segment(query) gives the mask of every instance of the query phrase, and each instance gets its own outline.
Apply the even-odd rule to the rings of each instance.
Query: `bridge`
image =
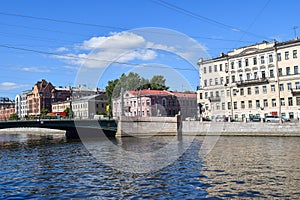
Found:
[[[115,120],[56,120],[43,119],[39,120],[22,120],[10,121],[0,122],[0,129],[17,128],[29,127],[36,128],[43,128],[61,130],[66,130],[66,138],[70,139],[82,137],[82,136],[87,137],[92,137],[96,136],[99,137],[101,136],[114,137],[116,133],[117,129],[117,124]]]

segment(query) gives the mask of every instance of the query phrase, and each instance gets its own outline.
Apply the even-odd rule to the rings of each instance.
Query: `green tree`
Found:
[[[152,77],[150,81],[150,83],[151,89],[156,90],[167,90],[170,88],[166,86],[166,78],[165,80],[164,76],[160,75],[156,75]]]
[[[19,118],[17,114],[15,113],[12,114],[11,113],[9,119],[12,120],[18,120]]]
[[[44,116],[48,114],[49,113],[48,109],[42,109],[41,112],[41,116]]]
[[[69,107],[67,107],[63,112],[67,113],[66,114],[66,118],[67,117],[69,118],[73,116],[73,112],[72,114],[71,111]]]

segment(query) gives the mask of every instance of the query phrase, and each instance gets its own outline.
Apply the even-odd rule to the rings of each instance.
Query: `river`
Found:
[[[285,198],[292,199],[300,199],[300,137],[220,137],[209,153],[205,156],[200,156],[199,152],[205,137],[195,137],[188,148],[182,150],[180,155],[166,166],[156,170],[143,173],[135,173],[128,171],[128,167],[137,161],[126,157],[125,161],[129,163],[125,170],[112,166],[111,163],[117,162],[116,157],[122,160],[122,155],[120,151],[112,150],[111,145],[123,148],[129,154],[134,151],[147,155],[147,153],[158,149],[163,150],[165,145],[170,141],[172,137],[156,137],[143,139],[127,138],[119,140],[113,139],[109,140],[105,139],[96,141],[101,147],[100,155],[94,156],[86,145],[78,140],[68,141],[61,134],[31,134],[27,132],[18,134],[6,133],[0,133],[0,160],[1,164],[0,177],[0,199],[68,199],[72,198],[87,199],[139,199],[143,198],[156,199],[221,199],[228,198],[245,199],[250,198],[281,199]],[[148,163],[153,158],[146,156],[138,158]],[[169,159],[169,154],[161,153],[162,159]],[[177,150],[184,147],[178,142]]]

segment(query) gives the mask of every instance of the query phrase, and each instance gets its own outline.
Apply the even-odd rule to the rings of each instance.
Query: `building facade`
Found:
[[[29,90],[27,91],[25,91],[17,95],[16,94],[15,101],[15,111],[19,118],[22,119],[26,118],[27,114],[27,96],[31,91]]]
[[[10,117],[10,115],[15,113],[15,103],[8,98],[2,97],[0,99],[0,120],[8,120]]]
[[[285,42],[268,42],[264,41],[261,43],[235,49],[226,54],[222,53],[219,57],[207,60],[200,59],[198,62],[201,80],[201,85],[198,90],[197,100],[202,106],[202,116],[207,116],[216,119],[224,117],[231,117],[241,121],[254,115],[262,117],[269,115],[277,115],[292,119],[298,118],[300,106],[300,72],[299,74],[300,60],[299,56],[300,50],[300,40],[297,38],[293,40]]]
[[[178,92],[173,92],[162,90],[151,90],[149,89],[147,90],[124,91],[123,98],[116,98],[112,100],[113,109],[113,116],[116,118],[122,115],[127,116],[136,117],[134,116],[149,117],[153,116],[160,117],[173,117],[180,112],[183,118],[190,117],[195,117],[197,114],[197,94],[182,93]]]
[[[99,114],[100,113],[106,112],[106,106],[108,105],[106,93],[102,93],[97,95],[87,96],[83,97],[72,100],[72,111],[75,119],[93,119],[95,115]]]
[[[41,114],[41,110],[46,109],[50,112],[52,112],[52,103],[55,102],[64,101],[70,98],[70,93],[71,93],[69,88],[64,88],[60,87],[56,88],[49,82],[43,79],[42,81],[38,81],[33,87],[30,93],[27,94],[27,115],[36,116]]]

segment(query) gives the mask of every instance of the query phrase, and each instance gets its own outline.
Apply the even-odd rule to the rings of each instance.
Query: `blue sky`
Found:
[[[55,0],[48,1],[32,0],[22,1],[10,0],[1,2],[0,13],[0,96],[6,96],[12,98],[20,92],[31,88],[38,80],[45,79],[57,86],[74,85],[80,83],[104,88],[107,81],[117,78],[121,73],[134,71],[150,77],[157,74],[165,75],[170,88],[180,90],[195,89],[199,82],[199,77],[195,67],[196,57],[216,57],[221,52],[226,52],[238,47],[260,42],[264,40],[271,41],[275,39],[279,41],[291,40],[294,36],[293,27],[300,26],[299,19],[299,12],[300,2],[296,0],[283,1],[279,0],[226,1],[216,0],[207,1],[195,0],[184,1],[174,0],[134,0],[120,1],[113,0],[107,1],[85,0],[87,1]],[[202,49],[184,47],[184,40],[188,41],[190,36]],[[110,61],[118,61],[105,65],[98,63],[94,66],[91,62],[94,58],[96,62],[105,60]],[[146,27],[158,27],[166,30],[156,29],[150,31]],[[66,54],[68,57],[57,56]],[[133,65],[129,64],[141,64],[141,66]],[[141,67],[146,63],[147,67]],[[300,33],[300,29],[296,30]]]

